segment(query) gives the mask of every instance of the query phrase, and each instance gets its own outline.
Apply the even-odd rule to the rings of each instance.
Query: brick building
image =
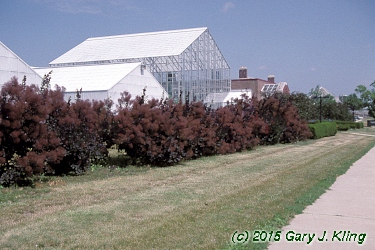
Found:
[[[243,90],[241,91],[251,90],[252,96],[258,99],[262,99],[262,94],[271,94],[275,92],[290,93],[290,91],[287,82],[275,83],[275,75],[269,75],[267,80],[260,79],[247,76],[247,68],[242,66],[239,70],[239,79],[231,79],[231,89],[234,90]]]

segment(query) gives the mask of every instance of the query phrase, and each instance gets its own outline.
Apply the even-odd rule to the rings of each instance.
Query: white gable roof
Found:
[[[251,98],[251,90],[244,91],[240,90],[231,90],[225,98],[224,97],[223,103],[227,104],[225,103],[229,102],[229,103],[233,102],[236,99],[242,99],[242,95],[245,94],[249,97]]]
[[[86,40],[72,49],[51,62],[50,65],[68,63],[87,62],[141,58],[166,56],[179,55],[204,32],[208,29],[206,28],[196,28],[194,29],[189,29],[155,32],[103,37],[90,38]]]
[[[319,91],[322,96],[326,96],[329,95],[333,96],[326,88],[322,87],[321,88],[320,86]]]
[[[225,105],[226,105],[228,101],[230,103],[232,102],[236,99],[242,99],[242,95],[245,94],[249,97],[251,98],[252,97],[252,93],[251,90],[231,90],[230,92],[216,93],[209,93],[206,98],[204,102],[207,103],[219,103]]]
[[[57,85],[61,87],[65,87],[66,92],[73,92],[82,88],[82,91],[93,91],[108,90],[123,79],[131,72],[138,67],[142,63],[127,63],[123,64],[116,64],[98,65],[86,66],[72,67],[50,68],[35,68],[35,71],[42,77],[48,73],[52,70],[51,79],[51,87]]]

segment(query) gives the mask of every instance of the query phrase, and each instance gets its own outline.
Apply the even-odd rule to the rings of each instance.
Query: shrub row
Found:
[[[181,102],[175,103],[171,100],[160,101],[152,100],[146,103],[141,96],[131,100],[129,93],[124,93],[120,100],[120,106],[115,117],[115,143],[131,157],[134,163],[161,165],[159,166],[171,165],[184,160],[194,159],[203,156],[233,153],[252,148],[257,145],[262,144],[288,143],[309,138],[311,134],[306,123],[299,118],[297,110],[286,97],[280,95],[267,98],[260,101],[243,96],[242,99],[237,99],[226,106],[214,110],[200,102],[191,103],[187,100],[185,105]]]
[[[312,133],[312,136],[309,138],[316,139],[317,139],[325,137],[334,136],[337,132],[337,127],[336,122],[323,122],[319,123],[316,123],[307,125]]]
[[[20,85],[17,79],[13,78],[2,87],[0,105],[0,185],[5,186],[16,185],[29,185],[33,175],[44,174],[66,174],[72,172],[79,175],[84,172],[92,160],[103,158],[106,150],[102,141],[106,140],[99,135],[104,130],[101,126],[105,119],[100,113],[112,104],[101,102],[93,102],[78,100],[74,103],[63,101],[63,89],[49,90],[49,76],[45,77],[41,89],[34,85],[28,86],[24,81]]]
[[[114,110],[112,101],[95,101],[81,100],[79,91],[76,102],[64,101],[63,96],[64,89],[57,87],[55,91],[49,88],[49,74],[44,78],[41,88],[26,85],[25,81],[20,85],[15,77],[1,88],[0,113],[0,185],[4,186],[30,184],[33,175],[44,174],[83,174],[93,161],[99,161],[105,158],[108,147],[116,143],[119,149],[124,149],[134,164],[151,164],[159,166],[173,165],[183,160],[188,160],[210,155],[232,153],[250,149],[257,145],[263,145],[279,143],[289,143],[307,139],[312,136],[306,123],[299,117],[297,108],[292,104],[288,96],[276,95],[258,101],[244,96],[223,107],[215,109],[200,102],[191,102],[187,99],[185,104],[171,100],[155,100],[145,101],[145,93],[133,99],[125,91],[119,100],[119,106]]]
[[[360,129],[364,127],[364,126],[363,122],[356,122],[340,121],[336,121],[338,131],[346,131],[350,129]]]

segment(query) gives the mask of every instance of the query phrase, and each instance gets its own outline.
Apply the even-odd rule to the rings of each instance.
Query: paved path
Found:
[[[280,242],[274,242],[269,245],[269,250],[291,249],[375,249],[375,146],[365,155],[351,166],[349,170],[343,175],[338,177],[335,183],[313,204],[307,207],[302,213],[291,220],[290,224],[282,229],[281,238]],[[315,232],[315,235],[311,242],[307,244],[309,240],[307,234],[302,241],[297,242],[299,234],[306,234],[310,233],[311,238]]]

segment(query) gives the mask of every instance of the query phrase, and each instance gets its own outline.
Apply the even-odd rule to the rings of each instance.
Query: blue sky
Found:
[[[88,38],[92,37],[200,27],[208,27],[211,33],[231,68],[231,78],[238,78],[238,69],[242,66],[246,66],[250,77],[266,79],[268,75],[273,74],[277,82],[288,82],[290,90],[306,93],[318,84],[325,87],[335,95],[348,94],[353,93],[356,86],[362,84],[368,86],[375,80],[375,0],[369,0],[201,0],[180,1],[176,0],[160,0],[156,1],[146,0],[0,0],[0,40],[31,66],[48,66],[48,63]]]

